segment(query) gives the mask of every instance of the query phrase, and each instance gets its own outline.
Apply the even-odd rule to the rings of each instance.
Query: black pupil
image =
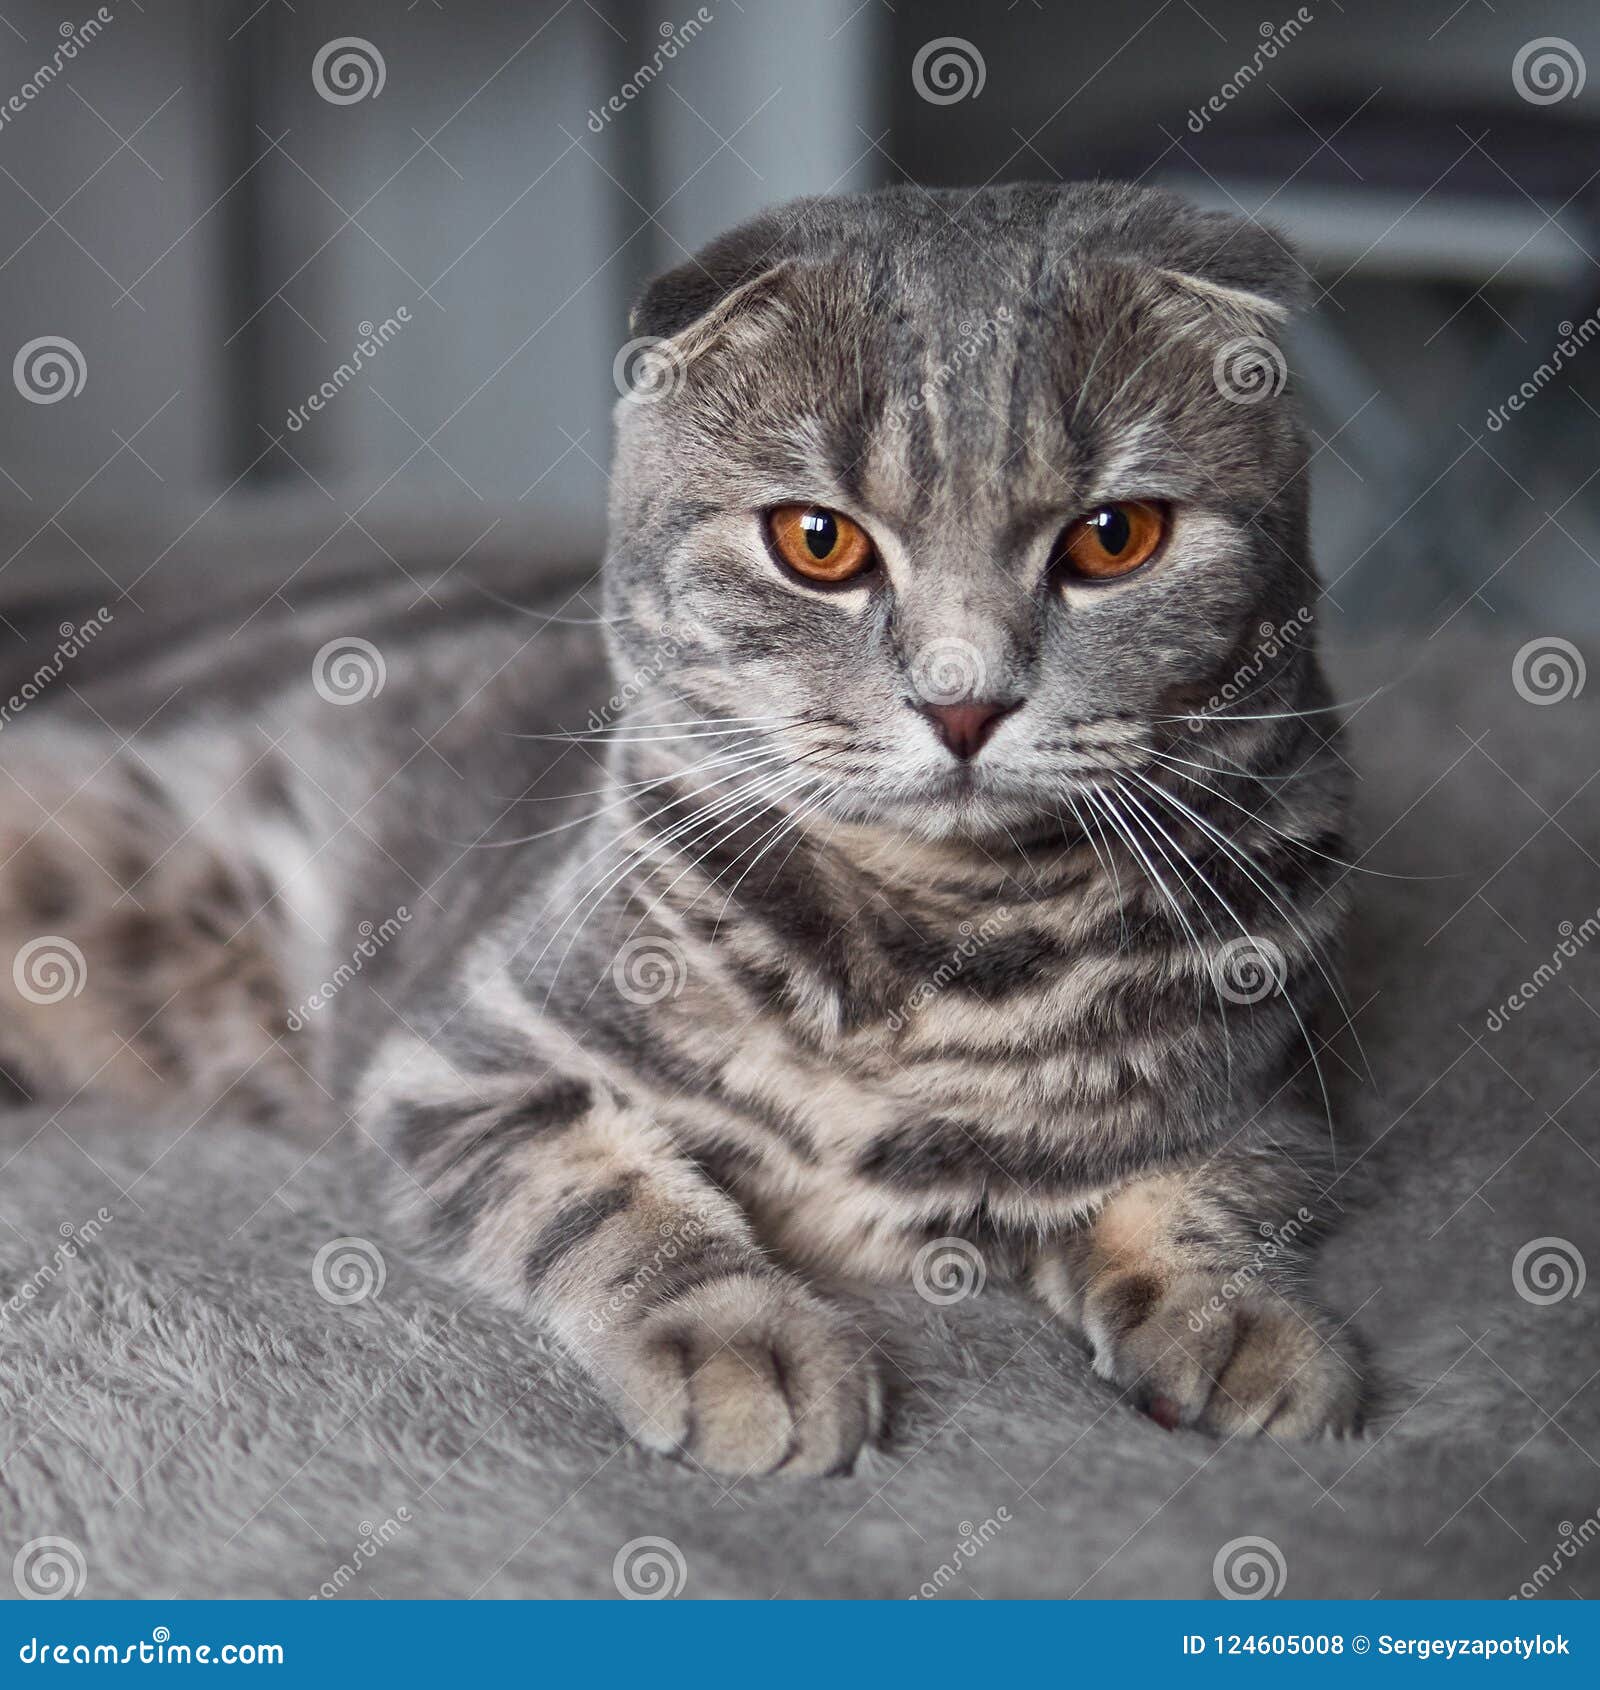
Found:
[[[815,559],[824,560],[832,554],[838,543],[837,523],[827,511],[813,509],[807,512],[802,519],[801,525],[804,531],[807,548]]]
[[[1101,546],[1108,555],[1115,556],[1126,550],[1131,538],[1131,527],[1126,513],[1114,507],[1107,507],[1097,512],[1092,519]]]

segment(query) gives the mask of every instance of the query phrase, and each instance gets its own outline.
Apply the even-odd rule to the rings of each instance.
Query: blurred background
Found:
[[[141,597],[185,559],[187,590],[263,577],[285,590],[353,559],[427,583],[489,562],[522,578],[592,567],[601,544],[611,408],[628,304],[643,279],[757,208],[792,196],[908,181],[928,185],[1115,175],[1162,183],[1277,224],[1298,239],[1317,305],[1288,343],[1314,431],[1317,545],[1333,617],[1355,630],[1504,617],[1571,632],[1600,622],[1600,17],[1591,0],[1250,0],[989,0],[684,0],[493,3],[489,0],[109,0],[100,8],[5,0],[0,14],[0,317],[11,380],[0,382],[0,612],[42,582]]]

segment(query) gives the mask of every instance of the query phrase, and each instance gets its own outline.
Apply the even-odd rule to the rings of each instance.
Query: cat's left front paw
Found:
[[[1132,1391],[1148,1413],[1164,1425],[1193,1427],[1222,1435],[1261,1433],[1296,1438],[1350,1434],[1359,1429],[1363,1382],[1352,1349],[1316,1311],[1261,1286],[1233,1296],[1226,1280],[1187,1272],[1164,1281],[1151,1273],[1127,1271],[1103,1275],[1085,1293],[1082,1320],[1100,1375]]]

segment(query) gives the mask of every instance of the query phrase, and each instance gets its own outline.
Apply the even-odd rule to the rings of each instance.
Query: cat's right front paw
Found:
[[[843,1314],[814,1296],[801,1283],[770,1273],[731,1273],[697,1287],[647,1317],[631,1343],[629,1362],[615,1372],[623,1417],[633,1435],[648,1448],[683,1456],[709,1471],[732,1476],[845,1473],[879,1429],[883,1398],[871,1339]]]

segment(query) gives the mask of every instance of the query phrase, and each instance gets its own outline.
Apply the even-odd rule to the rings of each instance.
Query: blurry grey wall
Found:
[[[869,182],[874,19],[852,17],[855,0],[545,3],[237,0],[112,0],[73,34],[44,0],[7,0],[0,29],[0,98],[23,91],[0,127],[0,309],[7,359],[41,339],[30,373],[0,389],[0,497],[16,526],[69,560],[74,519],[155,510],[174,535],[220,495],[326,505],[338,525],[367,525],[381,511],[456,509],[468,538],[475,518],[536,510],[553,531],[593,545],[604,500],[614,355],[627,337],[626,308],[641,282],[728,223],[777,198]],[[73,361],[82,390],[57,400],[48,383]]]
[[[456,550],[515,541],[537,553],[593,553],[603,517],[614,374],[629,301],[644,278],[758,207],[795,195],[903,181],[934,185],[1110,174],[1174,184],[1193,197],[1280,224],[1301,242],[1314,309],[1291,339],[1291,365],[1312,417],[1317,542],[1337,613],[1437,627],[1454,615],[1507,614],[1600,626],[1600,340],[1547,370],[1563,324],[1584,325],[1600,307],[1600,16],[1591,0],[1317,0],[1265,9],[1254,0],[713,0],[646,6],[639,0],[113,0],[63,16],[40,0],[5,0],[0,33],[0,354],[28,366],[0,385],[0,598],[16,560],[91,579],[108,564],[98,536],[127,534],[133,576],[248,519],[284,541],[286,574],[356,541],[387,552],[395,525],[432,524]],[[1496,426],[1490,409],[1532,381],[1538,397]]]

